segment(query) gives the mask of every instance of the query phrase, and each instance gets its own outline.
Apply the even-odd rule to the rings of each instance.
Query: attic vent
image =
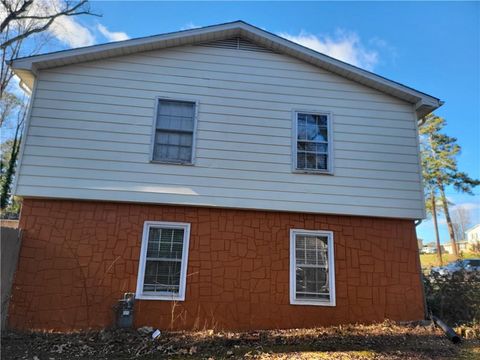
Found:
[[[237,38],[232,38],[228,39],[215,41],[211,42],[196,44],[199,46],[210,47],[221,48],[241,50],[249,51],[272,52],[267,49],[257,45],[249,41],[239,37],[235,37]]]

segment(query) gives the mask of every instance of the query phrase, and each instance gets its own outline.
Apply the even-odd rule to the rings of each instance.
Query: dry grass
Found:
[[[32,359],[35,355],[40,359],[212,359],[379,359],[478,359],[480,354],[480,342],[479,338],[466,340],[460,345],[453,345],[439,330],[429,326],[399,325],[392,322],[385,322],[380,324],[370,325],[352,325],[313,329],[276,330],[252,332],[215,332],[211,331],[191,332],[164,332],[158,340],[151,340],[149,335],[142,335],[136,331],[125,331],[117,330],[79,334],[29,334],[7,333],[2,340],[2,359]],[[476,329],[473,334],[480,335],[480,329]]]
[[[432,267],[439,266],[440,266],[437,256],[437,254],[420,254],[420,260],[422,268],[427,268],[428,269]],[[442,256],[443,264],[446,265],[450,262],[455,261],[455,256],[452,254],[442,254]],[[480,254],[476,253],[461,253],[461,257],[466,259],[471,258],[479,258]]]

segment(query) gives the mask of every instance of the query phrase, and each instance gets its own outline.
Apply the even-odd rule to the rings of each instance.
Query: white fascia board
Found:
[[[28,72],[34,78],[38,69],[54,67],[110,57],[126,55],[132,53],[185,45],[206,41],[212,41],[224,39],[235,36],[242,36],[260,45],[277,52],[286,54],[294,57],[385,93],[416,105],[417,114],[420,118],[443,104],[439,99],[396,82],[328,56],[241,21],[229,23],[134,39],[63,51],[13,60],[9,64],[18,76],[28,85],[32,82],[24,80]]]

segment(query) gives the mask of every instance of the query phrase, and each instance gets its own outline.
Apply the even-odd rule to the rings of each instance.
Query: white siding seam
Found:
[[[419,191],[416,189],[405,189],[387,188],[377,187],[379,186],[372,187],[362,186],[360,185],[350,186],[338,184],[332,185],[328,184],[322,184],[322,188],[326,188],[330,187],[349,188],[355,189],[357,188],[375,190],[387,190],[411,192],[416,194]],[[78,167],[54,165],[49,165],[48,168],[53,168],[77,170],[89,170],[102,172],[111,172],[126,173],[122,170],[106,169],[100,168]],[[288,181],[284,181],[273,179],[266,180],[260,179],[242,179],[242,181],[273,183],[288,184]],[[136,172],[136,174],[144,176],[157,175],[163,176],[167,174],[152,171],[148,172],[143,171],[141,172]],[[230,179],[229,177],[209,176],[201,175],[197,175],[194,177],[209,179],[213,179],[226,180]],[[169,175],[181,177],[191,178],[191,175],[179,174],[168,174]],[[25,163],[26,166],[32,167],[45,168],[45,166],[38,165]],[[298,184],[315,186],[317,184],[310,182],[298,182]],[[329,192],[324,194],[330,194]]]
[[[94,190],[98,190],[94,188],[71,187],[67,187],[56,185],[54,187],[45,185],[22,185],[20,186],[29,187],[37,187],[55,189],[57,188],[62,189]],[[254,200],[259,200],[258,197],[246,197],[222,196],[222,198],[231,199]],[[398,207],[374,205],[374,207],[392,209],[399,209],[404,210],[413,209],[410,206],[406,207]],[[149,194],[162,195],[161,193],[146,191],[129,190],[128,192],[137,193]],[[260,199],[262,201],[268,202],[272,202],[285,203],[285,200],[281,199]],[[316,202],[307,201],[295,201],[289,200],[289,202],[304,204],[316,204]],[[109,189],[101,189],[102,191],[113,192],[125,192],[125,190]],[[363,207],[368,206],[364,204],[360,205],[356,204],[349,204],[346,206],[357,207]],[[335,202],[330,203],[328,202],[322,201],[322,204],[329,205],[339,205]],[[183,196],[187,197],[191,197],[191,195],[185,194],[175,194],[173,195],[181,197]],[[210,195],[197,195],[194,197],[210,197]],[[419,208],[413,208],[416,210],[422,210]],[[170,193],[166,193],[166,195],[171,195]],[[192,203],[193,207],[196,203]]]
[[[215,186],[215,189],[236,190],[251,190],[265,192],[273,192],[277,194],[278,190],[272,189],[262,189],[258,188],[246,187],[245,188],[236,186],[235,187]],[[403,199],[410,200],[415,200],[416,197],[413,198],[380,196],[368,195],[355,194],[356,197],[395,200]],[[91,177],[79,177],[76,175],[74,176],[68,176],[56,177],[56,179],[77,179],[99,181],[107,181],[112,179],[99,178]],[[316,192],[310,191],[306,192],[298,191],[288,191],[284,193],[291,194],[301,194],[324,195],[331,195],[331,192]],[[25,173],[32,177],[49,178],[52,176],[37,174],[31,174]],[[155,181],[145,181],[145,179],[142,179],[142,183],[149,184],[159,184]],[[210,186],[204,185],[199,185],[195,184],[195,188],[208,188],[209,190]],[[348,194],[334,194],[337,196],[351,196]],[[129,180],[125,180],[129,182],[133,182],[135,181]],[[181,186],[187,186],[186,184]]]
[[[362,95],[370,94],[373,95],[377,94],[373,92],[370,93],[357,90],[343,90],[327,89],[319,87],[313,89],[320,91],[326,91],[340,94],[340,97],[334,97],[322,96],[323,98],[330,99],[341,99],[341,95],[347,93]],[[89,69],[94,69],[105,70],[115,72],[122,74],[130,73],[134,74],[136,73],[148,75],[152,75],[150,72],[137,70],[119,70],[106,67],[93,66],[79,65],[78,67]],[[291,95],[287,92],[283,92],[283,93],[268,91],[234,89],[230,88],[228,90],[251,93],[256,93],[272,95]],[[173,74],[159,76],[182,78],[190,79],[193,78],[200,80],[206,80],[201,77],[185,76]],[[375,100],[369,100],[369,102],[383,104],[399,105],[398,102],[394,102]],[[130,80],[138,80],[129,77],[103,76],[106,78]],[[313,90],[312,88],[289,85],[285,88]],[[252,82],[241,81],[233,79],[229,81],[229,83],[250,84],[251,86]],[[210,85],[204,87],[217,89],[221,90],[226,88]],[[176,85],[179,83],[172,80],[171,82],[167,81],[162,81],[162,83]],[[89,76],[73,72],[66,74],[78,76]],[[296,96],[308,97],[314,99],[318,96],[310,95],[302,95],[304,94]],[[274,86],[263,82],[256,83],[254,84],[265,86]],[[216,79],[208,79],[212,81],[226,82],[226,80]],[[52,73],[65,74],[58,71],[51,71]],[[349,101],[362,101],[362,99],[352,99]]]
[[[261,105],[261,103],[285,104],[285,101],[261,100],[250,98],[230,97],[223,94],[221,99],[238,100],[248,102],[259,103],[259,106],[254,108],[263,110],[283,112],[288,110],[278,110],[275,108],[269,108]],[[364,111],[383,112],[389,112],[401,114],[409,114],[405,111],[389,110],[375,109],[367,107],[345,106],[331,105],[332,108]],[[131,108],[131,107],[147,109],[149,108],[148,106],[136,105],[133,104],[125,105],[109,102],[104,102],[80,100],[68,99],[69,102],[108,105],[112,105]],[[198,93],[189,93],[182,91],[177,92],[169,91],[167,93],[176,94],[179,96],[197,97],[202,96],[208,98],[208,96]],[[296,107],[312,106],[312,103],[303,103],[291,102],[289,105]],[[58,101],[59,100],[57,96],[51,97],[37,96],[38,98],[46,100]],[[95,95],[93,94],[88,94],[84,92],[66,91],[61,91],[60,94],[73,93],[88,95]],[[107,96],[118,98],[124,97],[127,98],[134,98],[130,96],[116,96],[101,94],[95,94],[100,96],[109,97]],[[214,105],[214,106],[218,105],[225,106],[217,103],[211,103],[205,100],[202,100],[202,104]],[[237,108],[243,108],[252,109],[248,106],[238,106],[228,105]],[[43,92],[56,92],[52,90],[40,90]],[[358,101],[362,104],[365,104],[365,101]],[[409,121],[405,119],[397,121]],[[343,99],[334,99],[338,101]],[[208,89],[210,88],[206,87],[204,88]],[[397,120],[396,118],[391,120]]]
[[[80,126],[76,127],[70,127],[55,125],[56,126],[49,125],[45,125],[42,123],[31,126],[33,127],[54,129],[73,130],[91,131],[96,133],[100,132],[124,134],[132,135],[132,131],[105,130],[103,129],[89,129]],[[221,131],[206,129],[198,129],[199,133],[217,133],[225,135],[259,136],[261,137],[272,138],[272,135],[265,134],[261,134],[254,132],[249,133],[236,131]],[[406,139],[411,139],[411,136],[377,135],[366,134],[362,133],[340,131],[336,130],[334,136],[339,134],[352,135],[386,137]],[[349,140],[350,143],[362,143],[384,145],[400,145],[403,147],[412,147],[417,148],[417,145],[409,145],[404,143],[400,144],[389,142],[360,141]],[[275,135],[274,138],[286,139],[290,140],[291,136],[281,135]],[[151,135],[151,126],[149,132],[139,133],[134,133],[134,135],[142,136],[143,135]],[[67,123],[73,120],[61,119],[63,121]],[[147,127],[143,125],[131,125],[136,126]],[[46,118],[44,117],[39,117],[35,116],[35,118]],[[213,141],[217,139],[209,139]]]
[[[261,103],[262,102],[284,104],[284,101],[266,100],[260,100],[253,98],[247,99],[242,97],[228,96],[222,91],[227,91],[232,90],[227,88],[216,88],[212,86],[207,86],[195,85],[199,88],[204,88],[207,90],[217,89],[222,94],[222,98],[227,99],[249,101]],[[382,112],[388,111],[389,112],[403,114],[409,114],[409,111],[404,111],[392,109],[377,109],[368,107],[348,106],[340,106],[336,105],[337,108],[342,109],[364,110]],[[118,78],[120,77],[113,77],[95,76],[95,79],[114,79],[130,81],[137,81],[137,80]],[[202,93],[188,93],[184,91],[179,91],[177,93],[189,96],[202,96]],[[348,101],[360,103],[357,105],[363,105],[367,103],[374,103],[373,101],[369,101],[350,99]],[[150,80],[151,83],[166,84],[176,86],[178,86],[178,84],[166,82],[167,81],[158,81]],[[311,106],[311,103],[305,103],[291,102],[292,105],[297,106]],[[322,95],[321,99],[332,100],[343,100],[340,98],[329,98]],[[61,93],[75,93],[88,94],[84,92],[77,92],[69,90],[71,91],[61,91]],[[62,75],[92,77],[88,75],[67,74]],[[43,89],[39,89],[44,92],[46,91],[55,92],[55,90]],[[260,106],[259,109],[270,110],[274,110],[276,109],[271,109]],[[77,84],[82,85],[85,83],[75,83],[71,82],[71,84]],[[105,96],[112,96],[110,95],[98,94]],[[127,96],[131,99],[135,97]],[[142,107],[140,106],[133,105],[136,107]],[[189,85],[181,85],[185,87]],[[132,87],[128,87],[128,89],[132,89]],[[247,95],[250,91],[246,91]],[[145,100],[145,97],[140,99]],[[238,89],[233,91],[239,91]],[[167,91],[174,93],[173,91]],[[251,91],[252,94],[255,91]],[[409,121],[405,119],[404,121]]]
[[[136,161],[120,160],[103,159],[84,157],[68,157],[64,156],[62,157],[42,154],[41,157],[57,158],[66,159],[82,159],[96,161],[96,160],[103,161],[113,162],[126,163],[138,164],[140,162]],[[256,172],[259,170],[251,169],[241,169],[231,168],[216,166],[215,169],[222,170],[229,170],[238,171]],[[371,180],[371,178],[367,177],[358,176],[354,174],[350,174],[350,178],[363,179],[367,179]],[[282,174],[283,172],[267,170],[264,170],[264,172],[276,174]],[[194,166],[200,169],[211,169],[207,166],[197,165]],[[417,183],[417,180],[402,179],[402,182],[408,182]],[[315,174],[295,174],[301,176],[320,176]],[[165,166],[182,166],[184,165],[167,164],[169,165],[162,164]],[[334,176],[337,178],[345,178],[345,176],[337,175]],[[391,180],[393,179],[381,178],[376,179],[383,180]],[[336,166],[338,170],[347,169]],[[163,166],[160,164],[153,164],[153,166]],[[377,170],[382,173],[385,173],[385,171]],[[405,174],[406,172],[403,171],[399,173]],[[410,174],[416,174],[416,172],[411,172]],[[366,170],[364,169],[354,169],[357,170]],[[37,155],[28,154],[32,156],[36,156]],[[369,169],[365,171],[374,171]],[[247,163],[249,162],[243,161]]]
[[[117,117],[143,118],[151,120],[151,116],[143,115],[132,115],[121,113],[115,113],[98,111],[93,111],[86,109],[81,111],[84,112],[97,114],[113,115]],[[253,119],[259,119],[280,122],[284,122],[290,125],[287,129],[291,129],[291,122],[284,117],[269,117],[252,115],[248,115],[248,118]],[[399,120],[371,117],[361,116],[341,115],[342,118],[372,119],[383,121],[392,121],[397,122],[408,123],[403,120]],[[245,117],[241,115],[230,114],[215,112],[211,112],[203,110],[202,109],[201,114],[221,116]],[[36,105],[34,111],[37,109],[46,110],[61,111],[78,112],[78,110],[66,109],[62,109],[42,106]],[[403,127],[399,128],[393,127],[384,127],[388,128],[406,130],[413,130],[413,127]],[[342,122],[338,124],[347,125],[362,126],[354,123],[350,123]],[[282,129],[286,129],[288,127],[282,127]]]

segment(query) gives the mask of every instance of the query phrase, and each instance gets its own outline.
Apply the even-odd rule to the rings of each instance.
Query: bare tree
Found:
[[[47,44],[51,38],[49,28],[63,17],[70,17],[84,14],[89,15],[96,15],[91,12],[88,0],[0,0],[0,56],[1,60],[0,69],[0,122],[2,138],[2,151],[0,171],[0,206],[3,211],[11,202],[11,186],[15,173],[17,160],[22,139],[28,96],[17,96],[12,80],[14,75],[7,62],[20,57],[38,54],[43,46]]]
[[[463,240],[465,235],[465,231],[470,227],[471,223],[471,210],[463,205],[457,205],[452,210],[452,224],[454,229],[455,235],[457,241]]]
[[[16,112],[14,127],[14,135],[10,142],[11,143],[8,156],[5,160],[5,165],[3,159],[1,160],[0,197],[0,209],[3,210],[8,206],[11,195],[11,188],[13,180],[20,147],[26,114],[27,102],[21,102]]]
[[[77,1],[69,0],[0,0],[0,48],[2,61],[0,72],[0,97],[2,97],[12,79],[13,75],[6,63],[11,60],[18,57],[26,39],[37,37],[41,34],[44,35],[57,18],[64,16],[75,16],[84,14],[93,15],[97,15],[91,12],[88,0],[81,0]],[[37,50],[34,45],[27,55],[33,55]]]

